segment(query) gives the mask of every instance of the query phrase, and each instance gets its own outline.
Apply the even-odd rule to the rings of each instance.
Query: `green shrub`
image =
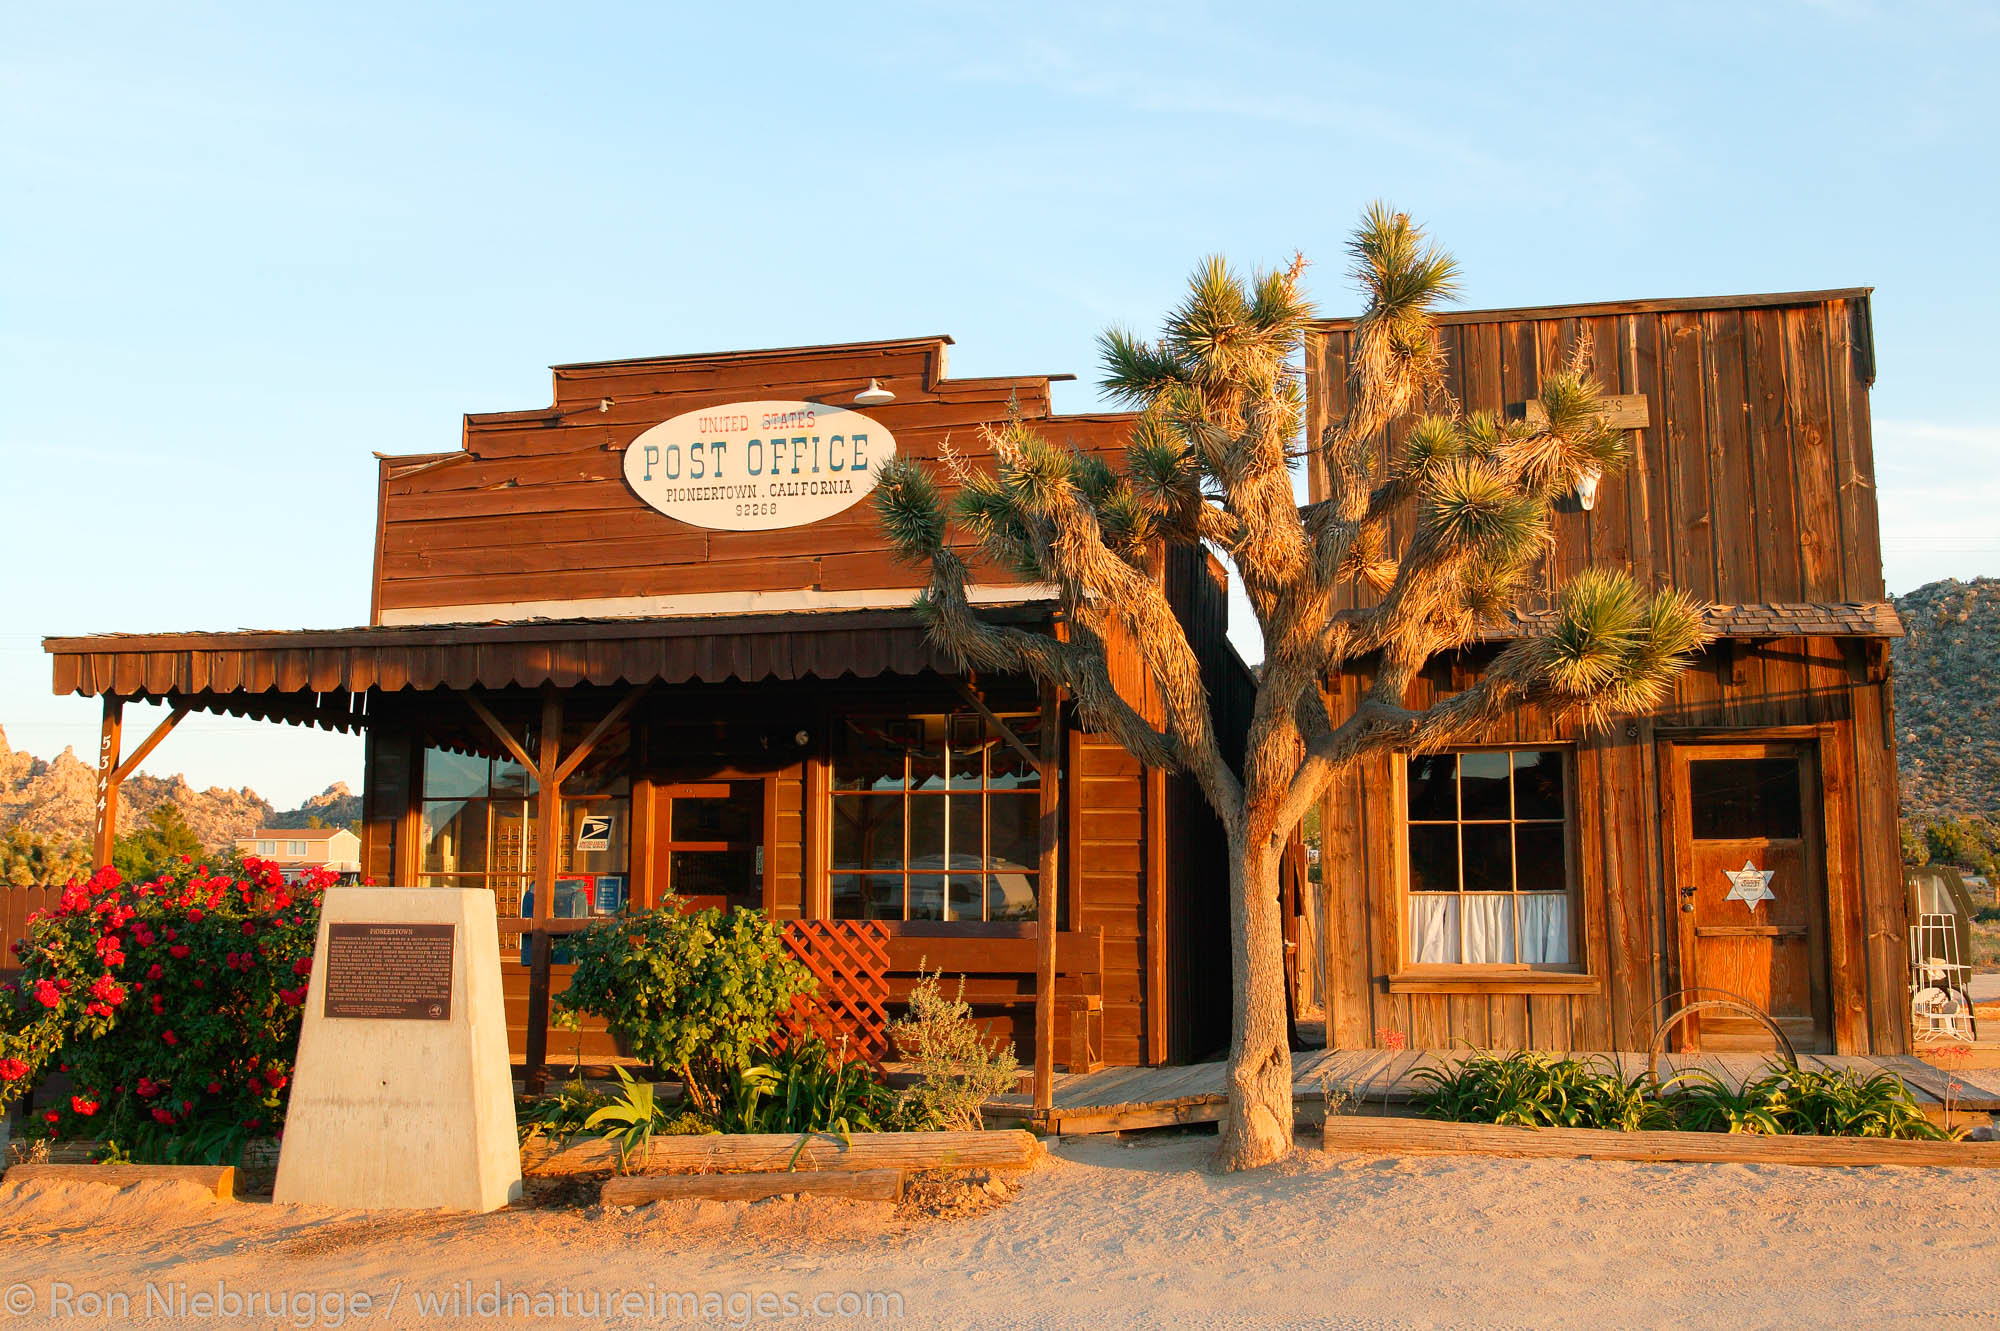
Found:
[[[579,1013],[599,1016],[636,1056],[681,1080],[691,1107],[708,1119],[718,1118],[732,1079],[763,1051],[796,1001],[814,989],[813,976],[785,950],[779,927],[754,910],[685,910],[677,899],[657,908],[609,920],[575,937],[572,950],[576,968],[569,988],[553,1001],[558,1015],[571,1020]]]
[[[1883,1071],[1864,1077],[1853,1071],[1793,1068],[1772,1064],[1769,1071],[1736,1090],[1704,1071],[1689,1072],[1668,1087],[1677,1120],[1684,1130],[1934,1140],[1947,1139],[1951,1134],[1928,1122],[1901,1079]]]

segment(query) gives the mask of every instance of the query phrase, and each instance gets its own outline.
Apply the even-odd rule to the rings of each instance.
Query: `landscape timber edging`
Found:
[[[1671,1131],[1624,1132],[1594,1129],[1540,1128],[1408,1118],[1366,1118],[1331,1115],[1323,1128],[1322,1143],[1326,1150],[1400,1154],[1472,1154],[1519,1158],[1562,1158],[1669,1163],[1731,1163],[1834,1167],[1887,1166],[2000,1168],[2000,1143],[1953,1141],[1919,1141],[1800,1135],[1773,1136]]]
[[[102,1164],[33,1162],[8,1165],[0,1182],[15,1184],[42,1180],[99,1184],[122,1188],[137,1183],[171,1181],[193,1182],[223,1201],[235,1200],[235,1168],[230,1166],[106,1163]]]
[[[1024,1169],[1032,1167],[1044,1149],[1034,1135],[1022,1130],[854,1133],[708,1134],[653,1136],[642,1160],[627,1161],[622,1172],[616,1140],[597,1138],[559,1146],[539,1139],[522,1147],[523,1170],[528,1176],[545,1177],[603,1172],[646,1173],[753,1173],[891,1169]]]

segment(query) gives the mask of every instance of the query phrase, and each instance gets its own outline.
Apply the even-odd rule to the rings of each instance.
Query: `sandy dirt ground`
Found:
[[[549,1326],[750,1325],[794,1321],[985,1327],[1237,1326],[1446,1327],[1943,1327],[2000,1324],[2000,1170],[1850,1170],[1327,1155],[1307,1148],[1279,1167],[1249,1175],[1215,1175],[1204,1167],[1212,1139],[1185,1137],[1125,1143],[1102,1139],[1066,1143],[1004,1203],[978,1195],[974,1214],[918,1218],[884,1204],[794,1198],[755,1204],[671,1203],[620,1211],[544,1205],[477,1217],[354,1213],[213,1200],[189,1185],[0,1184],[0,1323],[22,1326]],[[705,1296],[707,1304],[675,1305],[670,1295]],[[878,1294],[871,1314],[853,1298]]]

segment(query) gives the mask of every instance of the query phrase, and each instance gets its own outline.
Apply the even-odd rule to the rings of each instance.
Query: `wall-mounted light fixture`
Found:
[[[1602,475],[1601,470],[1595,467],[1586,467],[1578,473],[1575,489],[1582,509],[1588,511],[1593,510],[1598,486]]]
[[[894,400],[896,394],[881,385],[877,379],[871,378],[866,387],[854,396],[853,401],[858,404],[870,406],[884,404]]]

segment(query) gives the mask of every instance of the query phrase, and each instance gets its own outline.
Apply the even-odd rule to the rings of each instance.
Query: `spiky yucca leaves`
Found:
[[[1697,606],[1676,594],[1643,595],[1623,573],[1591,572],[1554,593],[1554,631],[1510,645],[1474,685],[1419,711],[1406,706],[1411,683],[1433,654],[1463,646],[1540,587],[1556,507],[1584,474],[1613,472],[1624,462],[1624,436],[1606,427],[1597,388],[1581,355],[1545,373],[1529,420],[1465,413],[1447,394],[1433,311],[1456,290],[1456,264],[1405,216],[1378,204],[1365,215],[1349,250],[1369,303],[1351,331],[1344,415],[1305,443],[1330,496],[1301,510],[1291,488],[1304,414],[1295,352],[1312,311],[1298,288],[1303,262],[1243,279],[1217,258],[1200,264],[1156,341],[1115,329],[1101,339],[1106,390],[1139,410],[1122,469],[1048,439],[1019,419],[984,434],[991,470],[952,463],[959,491],[949,505],[921,465],[897,458],[884,469],[874,500],[895,550],[930,573],[918,607],[936,640],[966,666],[1023,672],[1072,691],[1083,719],[1149,763],[1188,771],[1220,818],[1230,841],[1233,1034],[1223,1159],[1234,1168],[1264,1163],[1289,1146],[1291,1113],[1276,892],[1278,852],[1339,769],[1369,751],[1436,748],[1467,738],[1517,706],[1539,706],[1588,725],[1654,702],[1704,636]],[[1219,752],[1199,666],[1159,579],[1161,549],[1170,545],[1212,549],[1233,562],[1262,634],[1265,656],[1244,754]],[[968,601],[966,561],[948,540],[954,521],[987,559],[1058,590],[1069,631],[1065,640],[981,620]],[[1148,714],[1111,684],[1105,644],[1115,637],[1142,659],[1162,707]],[[1372,688],[1350,715],[1330,715],[1322,684],[1361,657],[1371,658]],[[1372,608],[1336,616],[1335,595],[1351,581],[1376,593]],[[1390,426],[1415,415],[1389,457]]]

